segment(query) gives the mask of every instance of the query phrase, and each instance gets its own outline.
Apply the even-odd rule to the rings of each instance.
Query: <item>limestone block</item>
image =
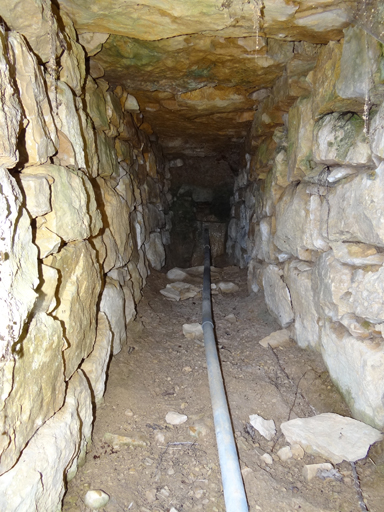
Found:
[[[351,410],[354,417],[377,428],[382,429],[384,422],[384,407],[382,399],[384,392],[384,351],[382,343],[378,341],[356,339],[341,325],[327,322],[322,329],[321,340],[322,354],[332,379],[343,395]]]
[[[84,140],[84,146],[86,162],[86,173],[91,177],[97,177],[98,173],[99,160],[98,155],[95,135],[92,124],[91,118],[80,108],[77,111],[79,118],[82,132]]]
[[[28,172],[20,174],[21,185],[25,195],[26,207],[32,218],[45,215],[51,211],[51,193],[49,180],[47,175],[42,174],[40,175],[29,175]]]
[[[51,4],[46,4],[41,1],[30,2],[29,0],[23,0],[16,2],[13,0],[2,0],[0,7],[0,15],[10,29],[23,34],[35,54],[38,55],[42,62],[46,63],[50,60],[52,52],[51,35],[53,38],[53,45],[55,48],[55,54],[57,58],[62,51],[58,35],[59,31],[55,16],[51,17]]]
[[[49,229],[46,227],[47,222],[45,217],[38,217],[36,220],[36,229],[34,233],[34,244],[38,247],[39,251],[39,258],[43,259],[59,251],[60,248],[63,243],[63,240]]]
[[[133,230],[136,236],[137,247],[140,248],[145,242],[149,234],[147,233],[142,212],[137,208],[131,215],[132,224]]]
[[[55,309],[57,305],[56,292],[58,286],[59,280],[59,274],[57,270],[52,267],[48,265],[42,264],[40,268],[41,274],[41,282],[38,291],[38,297],[34,308],[34,312],[38,312],[51,313]]]
[[[106,229],[103,236],[103,239],[107,247],[107,258],[105,263],[105,267],[110,267],[109,270],[114,267],[122,267],[127,263],[132,253],[132,241],[129,235],[131,231],[130,224],[130,210],[128,205],[124,199],[113,189],[107,181],[99,177],[97,179],[100,207],[107,220],[108,230]],[[112,263],[113,267],[110,266]]]
[[[23,329],[24,324],[35,302],[37,296],[34,290],[39,282],[37,262],[38,250],[32,242],[32,233],[29,215],[22,207],[23,199],[16,182],[4,168],[0,167],[0,254],[1,258],[0,273],[1,284],[0,289],[0,357],[8,357],[10,348],[18,339]]]
[[[114,139],[106,136],[104,132],[97,130],[96,136],[97,144],[97,148],[99,163],[99,169],[98,174],[102,177],[108,177],[115,174],[118,175],[119,171],[119,168],[117,156],[115,149]]]
[[[287,327],[294,321],[294,314],[292,308],[290,293],[282,278],[283,272],[275,265],[269,265],[265,270],[263,274],[263,284],[265,299],[268,309],[272,316],[274,316],[283,329]]]
[[[321,211],[321,199],[315,195],[311,195],[307,193],[307,187],[305,183],[290,185],[285,191],[276,207],[276,233],[274,239],[275,245],[282,251],[293,255],[303,260],[311,261],[311,250],[326,250],[328,247],[320,231]]]
[[[108,276],[106,276],[105,286],[102,292],[100,305],[100,309],[106,316],[109,322],[112,334],[113,334],[112,347],[112,353],[115,355],[120,352],[123,345],[126,341],[125,301],[125,296],[119,282]]]
[[[97,234],[101,227],[101,218],[97,208],[96,202],[92,186],[91,186],[87,177],[80,171],[75,171],[59,166],[50,164],[46,164],[41,166],[35,166],[28,168],[28,174],[39,174],[44,173],[54,179],[51,188],[52,195],[51,199],[52,211],[45,215],[45,227],[60,237],[67,242],[84,239]]]
[[[122,121],[122,110],[120,102],[118,98],[111,92],[107,91],[105,94],[106,110],[106,114],[110,124],[111,125],[118,129]]]
[[[100,269],[95,252],[87,241],[69,243],[57,254],[50,257],[49,265],[57,269],[61,274],[61,281],[59,287],[58,294],[60,301],[58,308],[54,312],[56,317],[66,326],[65,337],[69,345],[64,352],[65,372],[67,380],[74,373],[83,358],[87,357],[92,350],[96,335],[96,311],[101,285]]]
[[[66,49],[61,56],[60,62],[61,66],[60,73],[60,80],[66,83],[75,93],[78,97],[82,94],[83,90],[86,73],[85,58],[85,53],[83,48],[77,41],[77,35],[72,22],[68,15],[64,11],[60,13],[61,18],[64,23],[66,32],[66,38],[68,38],[67,48]]]
[[[296,443],[302,446],[307,453],[320,456],[336,464],[346,461],[355,461],[365,457],[371,444],[382,439],[382,434],[377,430],[359,421],[333,413],[324,413],[313,417],[303,418],[296,418],[281,424],[281,430],[289,443]]]
[[[121,260],[119,253],[118,246],[109,228],[105,228],[105,229],[101,237],[96,237],[95,241],[98,252],[104,256],[100,261],[103,265],[104,273],[108,273],[112,269],[120,266]]]
[[[135,200],[133,192],[132,179],[130,175],[131,174],[127,174],[121,178],[115,190],[117,192],[124,198],[128,205],[131,211],[133,209]]]
[[[278,262],[277,249],[273,241],[274,230],[276,226],[276,219],[271,217],[266,217],[260,220],[261,247],[261,251],[260,255],[262,259],[268,263],[274,263]]]
[[[149,241],[145,245],[146,254],[149,261],[152,267],[156,270],[161,270],[165,263],[165,252],[160,233],[151,233],[149,236]]]
[[[56,90],[58,105],[58,114],[56,118],[58,128],[64,133],[72,145],[75,156],[75,161],[70,163],[74,166],[85,169],[86,167],[86,161],[84,151],[84,141],[82,135],[81,128],[72,90],[64,81],[57,81]]]
[[[0,123],[0,166],[11,168],[15,166],[19,158],[19,154],[17,148],[17,141],[20,127],[21,113],[21,108],[14,86],[11,82],[9,64],[7,53],[7,43],[4,27],[0,28]]]
[[[75,476],[78,467],[81,467],[85,462],[87,447],[92,441],[91,439],[94,419],[93,414],[92,395],[88,380],[82,370],[78,370],[69,381],[66,402],[71,403],[76,410],[81,422],[79,448],[71,464],[66,469],[66,480],[69,481]]]
[[[362,166],[370,164],[372,160],[371,152],[368,138],[364,132],[364,121],[358,114],[349,113],[333,113],[325,116],[318,121],[315,125],[313,137],[313,157],[316,162],[328,165],[334,165],[338,164],[343,165]]]
[[[116,138],[115,141],[115,147],[117,155],[118,160],[119,162],[124,161],[129,164],[133,163],[133,158],[132,147],[129,142]]]
[[[366,319],[370,322],[375,323],[380,323],[384,322],[384,266],[378,267],[366,267],[363,269],[354,270],[352,277],[352,281],[350,290],[351,294],[350,300],[353,305],[353,310],[356,315]]]
[[[28,157],[27,165],[33,165],[46,162],[48,158],[56,152],[58,142],[55,125],[51,113],[50,106],[46,91],[46,86],[43,75],[36,58],[29,49],[22,35],[14,32],[10,32],[8,38],[12,54],[13,63],[15,67],[15,72],[16,80],[25,116],[28,121],[25,131],[25,144]]]
[[[140,275],[142,279],[142,287],[144,287],[146,283],[146,279],[149,273],[150,273],[149,268],[149,261],[145,251],[143,247],[138,250],[139,259],[137,264],[137,268]]]
[[[364,30],[358,26],[351,25],[344,30],[344,41],[340,65],[340,74],[336,84],[336,90],[338,95],[343,98],[350,98],[359,99],[363,104],[372,85],[371,81],[378,68],[380,57],[380,42],[370,35]]]
[[[312,111],[312,98],[299,98],[293,107],[289,110],[288,125],[288,145],[287,149],[288,167],[288,181],[293,181],[301,179],[313,169],[312,138],[314,123]]]
[[[136,305],[133,294],[133,287],[131,282],[129,281],[128,280],[124,286],[122,286],[125,298],[125,314],[126,324],[128,327],[128,325],[136,316]]]
[[[383,102],[377,113],[371,122],[370,131],[371,150],[374,158],[379,161],[384,160],[384,104]]]
[[[0,478],[0,509],[4,512],[29,512],[33,510],[42,511],[61,511],[62,501],[66,487],[66,474],[69,467],[74,472],[79,455],[85,451],[84,439],[89,436],[93,420],[91,399],[89,387],[83,374],[79,372],[69,383],[66,400],[63,407],[38,430],[22,453],[20,458],[15,466]]]
[[[81,366],[81,367],[87,378],[93,392],[93,398],[96,405],[100,404],[104,396],[106,375],[111,353],[112,341],[112,332],[107,318],[104,313],[100,312],[97,318],[97,332],[95,345],[93,350]]]
[[[84,47],[86,52],[89,57],[96,55],[102,48],[103,43],[109,38],[109,34],[103,33],[86,32],[78,35],[80,44]]]
[[[15,463],[24,447],[39,427],[63,405],[65,392],[64,371],[62,352],[64,343],[62,330],[60,322],[43,313],[39,313],[32,319],[26,337],[15,349],[16,359],[12,380],[12,389],[7,399],[2,413],[3,417],[3,427],[7,433],[9,444],[1,455],[0,474],[10,469]]]
[[[315,300],[312,288],[312,265],[308,264],[308,268],[302,272],[300,267],[302,262],[297,260],[289,262],[285,268],[284,276],[290,293],[293,309],[295,315],[294,334],[295,339],[298,345],[303,348],[310,347],[316,349],[319,347],[319,317],[315,305]]]
[[[332,242],[330,244],[335,256],[340,262],[351,265],[356,266],[383,265],[384,261],[384,254],[378,252],[377,248],[368,244],[348,242]]]
[[[384,162],[374,171],[361,172],[357,175],[342,181],[328,192],[328,203],[323,203],[321,212],[322,224],[329,235],[329,240],[336,241],[342,241],[361,242],[384,247],[384,211],[382,207],[384,195]]]
[[[97,130],[109,130],[109,125],[108,118],[106,112],[106,106],[104,94],[102,89],[98,87],[95,81],[89,76],[86,83],[86,97],[87,111],[91,117]]]
[[[339,320],[344,314],[353,312],[353,306],[350,297],[351,295],[350,290],[352,281],[353,267],[340,263],[335,257],[332,251],[329,251],[320,255],[314,266],[312,276],[312,284],[316,310],[321,317],[325,316],[329,317],[334,321]]]
[[[133,261],[129,261],[127,266],[130,274],[133,287],[133,294],[135,302],[137,305],[140,301],[142,296],[141,292],[143,285],[143,280],[139,271],[138,270],[137,266]]]

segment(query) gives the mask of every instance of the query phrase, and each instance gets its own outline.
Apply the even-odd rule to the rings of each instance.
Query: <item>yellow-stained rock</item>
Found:
[[[66,326],[64,336],[69,344],[64,352],[65,370],[66,380],[74,373],[82,360],[92,351],[96,335],[96,307],[98,302],[101,285],[101,278],[99,265],[96,257],[96,253],[87,241],[71,242],[63,247],[59,253],[51,257],[46,263],[60,271],[61,277],[58,293],[60,301],[58,308],[54,312],[55,316]]]
[[[1,71],[0,76],[0,165],[9,168],[14,167],[18,160],[19,154],[17,147],[17,140],[19,132],[19,128],[21,117],[21,107],[14,87],[11,80],[10,74],[10,70],[7,52],[7,42],[4,28],[0,28],[0,67]]]
[[[24,113],[28,121],[25,131],[25,144],[28,157],[27,165],[33,165],[46,162],[48,158],[55,153],[58,146],[56,130],[53,120],[46,90],[46,86],[42,72],[36,58],[29,49],[27,43],[21,35],[12,31],[8,37],[12,58],[15,68],[16,80]]]
[[[19,456],[21,451],[39,427],[63,405],[65,391],[64,372],[62,353],[64,343],[62,330],[60,322],[43,313],[38,313],[31,322],[25,339],[16,347],[15,358],[15,364],[12,381],[12,389],[2,413],[5,429],[10,439],[10,444],[1,456],[0,473],[3,473],[13,466]]]

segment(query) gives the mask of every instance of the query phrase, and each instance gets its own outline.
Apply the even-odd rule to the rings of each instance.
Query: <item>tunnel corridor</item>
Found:
[[[225,512],[202,337],[202,300],[203,230],[210,229],[214,327],[249,511],[378,512],[383,511],[384,439],[384,9],[380,0],[135,0],[0,0],[0,512],[86,512],[91,510],[146,512]]]

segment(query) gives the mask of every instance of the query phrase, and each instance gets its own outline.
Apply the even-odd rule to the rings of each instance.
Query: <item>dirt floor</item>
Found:
[[[110,495],[110,500],[103,510],[107,512],[137,511],[144,512],[194,511],[221,512],[225,510],[212,416],[203,341],[184,338],[181,327],[185,323],[201,322],[201,297],[178,302],[167,301],[159,292],[169,282],[164,273],[152,272],[139,307],[137,320],[131,328],[127,345],[110,363],[105,402],[97,409],[92,448],[83,467],[69,484],[63,507],[64,512],[89,511],[84,504],[85,493],[90,489],[101,489]],[[233,294],[218,294],[213,296],[213,309],[220,357],[250,511],[274,512],[300,510],[306,512],[325,511],[358,512],[362,509],[359,503],[351,466],[347,461],[336,466],[343,479],[321,479],[317,477],[307,484],[302,475],[303,465],[327,461],[307,454],[301,459],[282,462],[276,454],[279,449],[287,444],[279,429],[281,423],[289,419],[312,416],[316,413],[329,412],[350,415],[349,410],[334,387],[318,354],[302,350],[294,344],[274,350],[260,346],[258,341],[280,327],[268,312],[261,293],[248,295],[245,271],[229,266],[212,278],[236,283],[241,290]],[[376,466],[371,457],[355,463],[363,495],[369,512],[384,512],[384,479],[381,466]],[[275,420],[277,435],[269,442],[248,424],[251,413]],[[170,411],[186,414],[189,420],[178,426],[168,425],[164,417]],[[136,446],[115,446],[106,433],[129,437]],[[272,456],[273,464],[268,464],[261,458],[266,452]],[[229,314],[235,314],[236,322],[224,319]],[[203,280],[196,278],[189,282],[200,285]]]

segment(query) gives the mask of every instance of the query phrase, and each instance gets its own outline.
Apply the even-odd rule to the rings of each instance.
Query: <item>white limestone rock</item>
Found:
[[[82,360],[88,356],[92,350],[96,336],[96,309],[98,302],[101,284],[100,269],[96,253],[87,241],[69,243],[57,254],[49,257],[45,262],[59,271],[61,276],[58,294],[60,301],[59,305],[54,314],[67,327],[64,334],[69,343],[64,353],[66,375],[67,379],[72,375]]]
[[[16,360],[11,381],[12,389],[0,414],[2,418],[3,427],[10,442],[1,455],[0,474],[10,469],[15,463],[26,444],[34,434],[38,428],[62,406],[65,393],[64,370],[62,355],[64,344],[61,323],[44,313],[39,313],[32,319],[26,336],[21,344],[15,347]]]
[[[165,418],[166,422],[172,425],[180,425],[184,423],[189,419],[186,415],[182,414],[173,411],[169,411],[171,412],[168,412]]]
[[[353,272],[351,286],[350,290],[351,294],[350,300],[353,305],[353,312],[357,315],[375,324],[384,322],[384,266],[379,267],[368,267],[365,269],[358,269]]]
[[[342,263],[357,266],[379,265],[383,265],[384,261],[384,254],[378,252],[377,248],[368,244],[348,242],[331,242],[330,245],[336,258]]]
[[[381,432],[372,427],[361,422],[348,417],[344,417],[333,413],[325,413],[319,415],[307,418],[298,418],[282,423],[280,427],[287,441],[292,444],[297,443],[301,445],[307,453],[320,456],[336,464],[340,463],[344,460],[349,461],[355,461],[365,457],[371,444],[383,439]]]
[[[275,436],[276,432],[275,424],[273,420],[266,420],[262,417],[256,414],[254,414],[249,416],[250,422],[253,427],[264,437],[268,440],[271,440]]]
[[[96,405],[100,404],[103,398],[105,389],[106,373],[110,358],[112,342],[112,332],[107,318],[105,314],[101,312],[98,314],[97,329],[97,333],[94,348],[90,355],[86,358],[81,367],[89,382],[92,390],[94,401]]]
[[[288,144],[287,148],[288,166],[288,171],[287,176],[289,183],[301,178],[310,172],[312,160],[312,138],[314,123],[312,111],[312,98],[305,97],[299,98],[289,111],[288,120]]]
[[[15,466],[0,477],[0,509],[4,512],[30,512],[31,510],[52,511],[61,509],[62,501],[66,487],[66,477],[67,469],[74,465],[80,453],[82,438],[89,437],[92,426],[92,407],[89,387],[87,395],[87,383],[84,375],[80,374],[69,382],[66,400],[64,406],[37,431],[24,450]]]
[[[293,310],[295,315],[294,330],[294,337],[298,345],[303,348],[309,347],[318,349],[320,336],[319,329],[319,316],[315,304],[315,299],[312,287],[312,264],[302,262],[295,260],[285,266],[285,280],[289,289]],[[307,268],[303,268],[305,264]]]
[[[22,188],[24,192],[26,201],[26,207],[32,218],[45,215],[51,211],[51,193],[49,181],[50,177],[44,174],[36,175],[25,173],[21,173],[20,177]]]
[[[286,461],[292,458],[293,456],[290,446],[285,446],[278,450],[277,455],[281,461],[285,462]]]
[[[1,26],[0,31],[0,123],[0,165],[9,168],[14,167],[18,160],[19,156],[17,145],[21,116],[21,107],[13,84],[10,78],[10,71],[8,57],[8,48],[5,28]]]
[[[28,156],[28,161],[27,165],[32,165],[45,163],[49,157],[55,153],[58,146],[58,142],[55,125],[52,116],[49,102],[46,91],[46,86],[41,69],[36,58],[29,49],[22,35],[15,32],[10,32],[8,38],[16,73],[16,80],[24,113],[28,121],[25,131],[25,139],[26,149]]]
[[[125,296],[119,282],[107,276],[105,282],[105,286],[102,292],[100,306],[100,311],[104,312],[109,322],[113,336],[113,342],[112,353],[115,355],[120,352],[123,344],[126,340],[125,300]]]
[[[56,293],[59,281],[59,274],[57,270],[47,265],[42,264],[40,268],[41,272],[41,283],[38,290],[38,297],[35,304],[34,309],[34,313],[41,312],[49,314],[55,309],[58,304],[56,296]]]
[[[177,268],[172,268],[174,269],[169,270],[166,275],[169,280],[174,281],[182,281],[189,276],[188,275],[188,274],[181,269]]]
[[[110,499],[108,494],[101,490],[88,490],[84,498],[84,503],[85,505],[93,510],[97,510],[106,506]]]
[[[356,114],[350,113],[334,113],[323,116],[315,125],[313,156],[316,162],[328,165],[353,165],[364,166],[372,163],[372,157],[368,139],[364,132],[364,120]]]
[[[371,148],[373,156],[378,165],[380,161],[384,160],[384,103],[382,103],[376,115],[372,120],[370,128],[370,132]]]
[[[151,233],[149,236],[149,241],[145,245],[146,255],[152,267],[156,270],[160,270],[165,264],[165,252],[162,240],[161,233]]]
[[[15,181],[5,168],[0,167],[0,252],[1,256],[0,275],[1,282],[0,291],[0,356],[8,358],[10,348],[18,339],[22,331],[26,320],[38,296],[34,290],[39,283],[37,260],[38,252],[36,247],[32,242],[32,233],[29,215],[22,206],[23,200],[22,195]]]
[[[351,410],[354,417],[377,428],[383,429],[384,424],[384,406],[382,398],[384,391],[384,347],[377,339],[369,340],[357,339],[353,336],[340,324],[326,322],[322,330],[321,341],[321,350],[323,358],[333,381],[343,395]]]
[[[308,482],[310,481],[317,476],[319,470],[324,470],[328,471],[333,469],[333,468],[332,464],[328,463],[321,463],[319,464],[315,464],[305,465],[302,472],[304,479]]]
[[[259,341],[259,344],[265,348],[268,348],[268,346],[275,348],[289,344],[291,335],[289,329],[281,329],[283,330],[276,331]]]
[[[263,277],[263,284],[265,299],[268,309],[272,316],[274,316],[283,329],[287,327],[294,321],[294,314],[292,308],[290,293],[286,285],[282,279],[283,272],[275,265],[270,265],[264,270]]]
[[[93,188],[88,179],[81,171],[74,171],[60,166],[49,164],[44,165],[29,167],[28,174],[40,175],[42,173],[48,175],[52,179],[51,190],[51,202],[52,210],[44,216],[45,222],[45,227],[67,242],[86,239],[92,235],[96,235],[102,226],[101,214],[97,207],[96,201]]]
[[[361,242],[384,247],[384,212],[381,206],[384,199],[384,162],[375,170],[361,172],[348,180],[343,180],[328,192],[328,202],[323,203],[321,215],[325,236],[329,236],[329,240],[338,242],[342,241]]]
[[[200,338],[203,336],[203,330],[201,324],[197,323],[194,323],[190,324],[183,324],[182,328],[184,336],[189,339]]]
[[[274,237],[274,243],[282,252],[290,254],[302,260],[312,261],[311,250],[327,250],[328,246],[323,236],[320,232],[321,208],[321,201],[318,196],[307,193],[307,184],[301,182],[299,185],[295,184],[290,185],[285,191],[276,207],[276,233]]]
[[[169,299],[175,301],[184,300],[195,297],[201,290],[197,287],[187,283],[181,282],[175,282],[170,284],[167,284],[165,289],[160,290],[160,293]]]
[[[353,305],[350,299],[350,292],[352,281],[352,277],[354,269],[348,265],[341,264],[335,257],[332,251],[329,251],[320,255],[313,268],[312,277],[312,285],[315,308],[320,317],[324,316],[329,317],[334,321],[339,320],[345,313],[353,313]]]
[[[80,33],[78,37],[80,43],[85,49],[87,53],[88,57],[94,56],[102,49],[102,45],[106,42],[109,37],[109,34],[93,32],[87,32],[83,33]]]
[[[228,282],[220,281],[217,285],[217,286],[221,292],[226,294],[235,293],[239,291],[239,286],[234,283],[230,282]]]
[[[43,259],[53,254],[57,253],[60,249],[60,247],[64,244],[63,240],[49,229],[46,227],[47,222],[45,217],[37,217],[36,222],[35,240],[33,241],[39,250],[39,258]]]
[[[132,254],[133,246],[132,240],[129,236],[131,232],[130,213],[129,207],[125,200],[115,191],[107,181],[99,177],[97,181],[99,188],[100,195],[99,199],[102,203],[108,226],[103,233],[103,239],[107,249],[107,257],[104,263],[105,273],[114,268],[122,267],[127,264]]]
[[[85,169],[87,167],[84,152],[84,140],[82,135],[80,122],[71,88],[64,81],[57,81],[56,90],[58,105],[58,116],[56,117],[58,127],[66,136],[70,142],[73,148],[75,158],[67,163],[67,165],[73,165],[76,167]]]
[[[128,112],[140,112],[140,108],[138,102],[134,96],[130,94],[128,94],[124,105],[124,110]]]

